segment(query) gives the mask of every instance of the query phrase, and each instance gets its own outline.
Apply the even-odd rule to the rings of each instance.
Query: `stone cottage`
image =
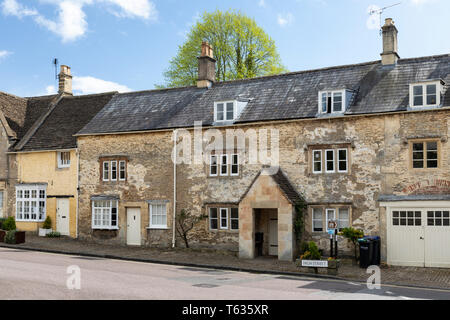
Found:
[[[325,250],[328,244],[328,222],[336,222],[338,229],[350,226],[362,229],[367,235],[380,235],[382,239],[382,259],[390,264],[450,267],[450,246],[441,245],[450,241],[450,152],[448,140],[450,100],[450,54],[401,60],[397,48],[397,29],[392,19],[387,19],[383,29],[383,50],[380,61],[297,72],[253,79],[222,82],[215,82],[215,62],[212,48],[204,42],[199,60],[198,86],[116,94],[96,116],[76,135],[79,161],[79,202],[78,233],[80,238],[127,245],[176,246],[175,220],[177,213],[186,208],[196,215],[206,215],[189,237],[195,245],[236,250],[242,258],[253,258],[259,254],[275,256],[282,260],[293,260],[298,252],[298,235],[294,227],[300,215],[304,221],[303,239],[313,239]],[[308,205],[304,212],[298,211],[298,204]],[[350,250],[349,244],[341,244],[340,249]]]

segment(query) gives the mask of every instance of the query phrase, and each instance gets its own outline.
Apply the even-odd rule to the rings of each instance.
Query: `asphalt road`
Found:
[[[236,272],[124,261],[53,254],[0,248],[0,299],[31,299],[57,300],[86,299],[113,300],[117,299],[184,300],[331,300],[347,299],[370,300],[387,299],[391,300],[420,299],[443,299],[450,300],[450,291],[429,289],[421,289],[393,286],[384,286],[379,290],[369,290],[365,284],[355,283],[344,281],[322,280],[271,275],[264,275]],[[80,283],[80,289],[68,289],[67,280],[72,288]],[[78,283],[76,276],[78,269],[80,275]]]

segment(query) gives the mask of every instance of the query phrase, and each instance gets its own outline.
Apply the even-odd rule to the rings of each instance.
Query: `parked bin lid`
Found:
[[[366,236],[363,238],[371,241],[379,241],[381,238],[378,236]]]

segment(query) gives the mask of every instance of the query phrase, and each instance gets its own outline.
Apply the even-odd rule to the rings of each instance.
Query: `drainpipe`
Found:
[[[174,178],[173,183],[174,187],[173,188],[174,192],[173,197],[173,221],[172,219],[173,225],[173,231],[172,248],[175,248],[176,244],[176,217],[177,197],[176,189],[177,183],[177,170],[176,172],[177,166],[177,152],[176,148],[177,138],[177,130],[173,130],[174,142],[174,151],[173,162],[173,174]]]
[[[78,240],[79,235],[78,232],[78,228],[79,210],[79,194],[80,196],[79,187],[79,182],[80,164],[80,155],[78,147],[75,152],[76,152],[77,160],[77,180],[76,197],[77,195],[76,202],[76,237]]]

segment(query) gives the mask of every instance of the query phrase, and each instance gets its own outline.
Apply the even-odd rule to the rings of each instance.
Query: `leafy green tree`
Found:
[[[198,77],[198,58],[201,52],[201,43],[207,40],[214,50],[214,57],[217,61],[216,66],[216,81],[225,81],[277,74],[288,71],[282,64],[274,42],[254,20],[237,11],[229,11],[223,12],[218,10],[211,13],[205,12],[199,21],[191,29],[184,44],[179,47],[178,53],[170,62],[169,68],[164,74],[166,84],[157,87],[175,87],[195,85]]]
[[[357,259],[357,248],[358,240],[364,237],[364,232],[361,230],[349,227],[350,228],[346,228],[342,229],[342,230],[339,235],[340,235],[346,238],[352,242],[354,247],[354,256],[356,261]]]

